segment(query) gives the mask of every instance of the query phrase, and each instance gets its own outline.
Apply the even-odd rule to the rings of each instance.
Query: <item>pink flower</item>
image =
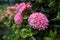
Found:
[[[22,2],[24,3],[17,4],[14,6],[10,6],[9,8],[17,11],[21,13],[24,13],[30,9],[31,7],[30,3],[26,3]]]
[[[7,8],[11,9],[16,10],[16,7],[19,5],[17,4],[13,5],[15,6],[10,6]]]
[[[21,3],[16,7],[16,11],[17,10],[21,13],[23,13],[29,10],[31,7],[30,3],[25,4],[27,3]]]
[[[27,3],[26,6],[26,10],[29,10],[31,7],[30,3]]]
[[[48,26],[48,22],[49,22],[46,16],[43,14],[39,12],[34,12],[36,13],[33,13],[29,16],[28,21],[31,27],[35,29],[41,30],[45,30],[45,28],[49,28],[46,26]]]
[[[13,15],[13,13],[11,12],[9,12],[7,13],[9,18],[11,18]]]
[[[19,11],[20,13],[24,13],[26,10],[26,5],[22,5],[24,6],[20,7]]]
[[[15,17],[14,18],[14,22],[17,24],[21,24],[23,21],[23,15],[22,17],[21,13],[17,13]]]
[[[30,3],[28,3],[26,4],[21,7],[20,6],[19,12],[23,13],[29,10],[31,7]]]
[[[9,9],[11,9],[15,10],[16,8],[16,6],[9,6]]]
[[[24,7],[25,3],[21,3],[17,5],[19,6],[16,7],[16,10],[19,10],[23,5]]]

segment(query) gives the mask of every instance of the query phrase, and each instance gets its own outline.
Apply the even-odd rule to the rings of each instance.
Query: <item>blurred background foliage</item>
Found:
[[[5,36],[2,37],[5,38],[5,40],[19,40],[20,39],[20,40],[60,40],[60,0],[0,0],[0,40],[3,34],[5,34]],[[49,28],[45,30],[42,31],[39,31],[37,32],[37,30],[33,30],[31,28],[28,28],[29,27],[29,25],[26,25],[27,26],[27,28],[23,28],[23,29],[21,29],[22,27],[26,26],[22,24],[22,25],[17,26],[16,24],[13,24],[12,26],[11,29],[13,29],[13,30],[8,30],[8,28],[7,27],[10,27],[10,25],[7,24],[7,22],[4,22],[5,18],[7,20],[7,18],[6,15],[3,13],[8,6],[12,6],[12,5],[15,5],[16,3],[26,2],[27,3],[27,2],[30,2],[32,6],[32,8],[31,8],[31,12],[27,12],[27,13],[31,13],[36,11],[36,12],[42,12],[42,13],[46,14],[47,17],[47,16],[50,22],[49,22]],[[26,15],[26,16],[24,16],[24,19],[27,19],[28,16]],[[19,28],[20,27],[21,30],[18,29],[18,30],[15,30],[18,27]],[[3,15],[3,17],[1,18],[1,15]],[[8,26],[6,27],[6,26]],[[6,25],[5,25],[6,24]],[[28,29],[27,28],[28,28]],[[15,33],[14,33],[15,32]],[[8,38],[7,38],[8,37]]]

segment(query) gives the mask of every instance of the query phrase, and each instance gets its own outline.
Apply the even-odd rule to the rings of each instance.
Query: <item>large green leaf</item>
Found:
[[[32,34],[31,30],[29,30],[25,28],[23,29],[21,29],[20,34],[21,37],[24,38],[29,37],[27,36],[32,36]]]

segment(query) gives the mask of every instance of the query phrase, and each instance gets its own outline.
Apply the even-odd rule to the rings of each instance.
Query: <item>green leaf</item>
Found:
[[[15,32],[16,38],[19,38],[20,36],[20,30],[16,30]]]
[[[51,2],[47,5],[50,7],[54,7],[55,4],[54,1]]]
[[[43,0],[37,0],[38,3],[42,3]]]
[[[31,38],[32,40],[36,40],[35,37],[32,36]]]
[[[54,21],[57,20],[60,20],[60,12],[58,12],[56,18],[51,19]]]
[[[51,29],[50,31],[50,37],[53,39],[55,39],[57,32],[55,30],[54,33]]]
[[[31,30],[29,30],[25,28],[23,29],[21,29],[20,34],[21,37],[24,38],[29,37],[27,36],[32,36],[32,34]]]
[[[16,28],[16,24],[13,24],[12,29],[15,29]]]
[[[24,19],[27,19],[28,17],[28,15],[24,15]]]
[[[14,30],[16,29],[20,29],[22,27],[22,23],[21,25],[14,24],[10,27]]]
[[[45,37],[45,40],[53,40],[53,39],[49,37]]]
[[[56,27],[60,27],[60,25],[53,25]]]
[[[60,12],[58,12],[57,19],[59,19],[60,21]]]

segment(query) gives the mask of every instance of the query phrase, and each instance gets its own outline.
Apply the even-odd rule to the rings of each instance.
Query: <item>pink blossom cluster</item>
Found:
[[[31,7],[30,3],[26,3],[22,2],[24,3],[17,4],[13,6],[10,6],[7,8],[12,9],[18,11],[18,13],[22,13],[21,14],[29,10]],[[8,11],[8,15],[9,14],[12,16],[11,14],[14,14],[10,12],[10,14]],[[9,15],[8,17],[10,17]]]
[[[16,10],[19,12],[23,13],[31,8],[31,7],[30,3],[26,3],[22,2],[24,3],[16,4],[15,6],[11,6],[8,8]]]
[[[21,13],[17,13],[15,17],[14,18],[14,22],[17,24],[21,24],[23,21],[23,17]]]
[[[26,3],[20,3],[16,8],[16,10],[20,11],[18,12],[23,12],[23,13],[31,8],[31,7],[30,3],[24,4]]]
[[[47,29],[48,23],[49,22],[47,18],[44,14],[43,14],[39,12],[34,12],[36,13],[33,13],[29,16],[28,21],[31,27],[35,29],[41,30],[45,30],[46,27]]]
[[[23,22],[23,18],[22,13],[24,13],[24,12],[29,10],[31,6],[30,3],[25,4],[27,3],[21,3],[17,5],[16,8],[16,9],[18,12],[14,18],[14,22],[17,24],[21,24]],[[14,8],[14,7],[13,6],[13,8]]]

